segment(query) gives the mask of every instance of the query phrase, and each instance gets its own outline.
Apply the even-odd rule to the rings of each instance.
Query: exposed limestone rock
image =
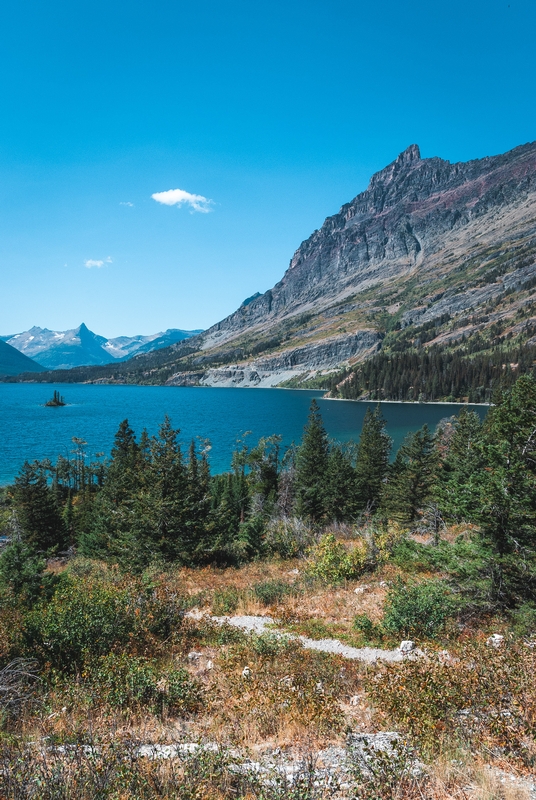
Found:
[[[172,375],[166,382],[168,385],[183,386],[194,386],[199,384],[205,373],[201,371],[197,372],[186,372],[178,372]]]
[[[286,350],[266,358],[259,359],[250,364],[209,369],[201,381],[202,385],[218,386],[268,387],[277,385],[283,381],[309,370],[328,369],[336,367],[343,363],[362,358],[378,350],[381,344],[382,336],[373,330],[361,330],[347,336],[340,336]]]

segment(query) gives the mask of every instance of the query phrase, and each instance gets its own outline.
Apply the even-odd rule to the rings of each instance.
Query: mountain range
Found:
[[[102,365],[129,358],[138,353],[147,353],[170,345],[200,333],[200,330],[190,331],[171,329],[151,335],[123,336],[109,339],[91,332],[83,322],[78,328],[66,331],[52,331],[45,328],[35,327],[22,333],[0,336],[0,339],[47,370],[70,369],[77,366]],[[3,367],[0,363],[0,374]]]
[[[444,370],[443,383],[427,388],[427,399],[446,397],[467,398],[468,390],[461,377],[472,370],[471,385],[482,399],[491,388],[490,363],[498,377],[519,369],[532,369],[536,351],[536,143],[530,143],[500,155],[455,164],[438,157],[422,158],[417,144],[407,148],[394,161],[371,178],[368,188],[330,217],[296,250],[282,279],[269,291],[249,297],[235,312],[202,333],[154,352],[137,354],[125,362],[64,373],[61,379],[222,386],[327,386],[344,394],[344,385],[359,382],[355,396],[407,397],[392,388],[411,362],[412,376]],[[373,377],[363,378],[370,364],[377,365]],[[366,381],[373,381],[375,389],[367,394]],[[420,397],[419,385],[408,388]],[[451,391],[445,388],[453,371]],[[427,366],[426,358],[434,360],[434,367]],[[33,379],[46,380],[46,374]]]

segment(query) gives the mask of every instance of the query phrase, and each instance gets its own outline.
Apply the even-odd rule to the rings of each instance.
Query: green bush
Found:
[[[357,542],[354,548],[349,551],[341,542],[337,541],[333,534],[324,534],[317,546],[313,548],[308,568],[309,575],[329,584],[337,584],[343,581],[357,578],[364,570],[367,558],[367,549],[364,542]]]
[[[231,586],[230,587],[215,591],[214,593],[212,605],[213,611],[216,615],[223,615],[232,614],[237,608],[240,597],[239,591],[235,587]]]
[[[353,624],[353,628],[358,631],[362,633],[366,636],[370,636],[374,632],[375,626],[372,620],[365,614],[358,614],[354,617]]]
[[[46,571],[46,561],[18,538],[17,538],[0,553],[0,592],[4,597],[13,599],[18,607],[22,605],[31,606],[36,603],[39,599],[51,596],[58,585],[61,581],[61,577]]]
[[[525,603],[516,610],[512,615],[513,626],[516,633],[523,636],[533,636],[536,632],[536,605],[532,603]]]
[[[174,668],[163,669],[153,660],[141,657],[133,657],[124,653],[120,654],[112,653],[102,658],[87,669],[85,675],[99,701],[115,707],[124,708],[141,707],[156,714],[171,713],[184,713],[196,710],[201,702],[202,693],[200,685],[189,677],[187,670]]]
[[[405,572],[417,572],[428,571],[433,568],[431,562],[430,556],[435,554],[429,546],[420,543],[408,538],[403,538],[394,545],[391,562]]]
[[[280,580],[276,579],[262,582],[253,586],[253,592],[256,598],[267,607],[281,601],[286,596],[292,593],[295,589],[290,585]]]
[[[137,615],[127,591],[113,586],[102,584],[85,586],[80,582],[68,582],[57,591],[49,603],[39,605],[27,614],[24,622],[23,635],[25,654],[36,657],[59,671],[69,673],[80,671],[84,663],[93,657],[108,654],[114,647],[127,645],[141,623],[139,610]]]
[[[433,638],[443,631],[449,619],[453,617],[457,609],[457,603],[451,591],[444,581],[428,580],[417,584],[405,585],[400,581],[389,591],[386,602],[383,626],[387,632],[420,638],[426,637]]]

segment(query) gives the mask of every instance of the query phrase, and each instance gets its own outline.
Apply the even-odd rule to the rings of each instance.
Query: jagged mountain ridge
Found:
[[[401,326],[427,322],[452,312],[456,314],[489,301],[503,292],[506,284],[512,289],[528,281],[536,269],[536,143],[521,146],[503,155],[454,164],[439,158],[421,159],[417,145],[407,148],[394,162],[372,177],[369,187],[331,217],[297,249],[282,280],[273,288],[199,336],[204,350],[227,348],[247,336],[269,338],[274,328],[289,325],[300,315],[314,316],[314,324],[298,325],[292,339],[300,346],[279,348],[278,357],[256,359],[251,381],[242,365],[235,375],[214,371],[203,380],[213,383],[240,383],[244,385],[274,385],[274,380],[288,378],[301,371],[333,368],[334,350],[340,349],[339,365],[368,357],[382,347],[386,325],[378,325],[369,313],[399,315]],[[482,291],[467,292],[464,264],[471,256],[474,276],[484,264],[504,257],[509,252],[513,271],[489,286],[485,277]],[[331,342],[330,360],[306,359],[307,338]],[[421,282],[422,291],[406,292],[413,279]],[[448,285],[457,269],[463,280],[453,287]],[[426,286],[436,283],[437,292],[427,293]],[[364,302],[348,303],[349,298],[360,299]],[[522,260],[523,273],[515,270]],[[310,344],[311,355],[319,348]],[[347,347],[353,337],[354,348]],[[348,332],[348,324],[356,326]]]
[[[108,339],[93,332],[83,323],[77,328],[66,331],[53,331],[35,326],[28,331],[18,334],[0,337],[4,341],[45,368],[57,370],[90,365],[102,365],[129,358],[138,353],[143,353],[169,346],[199,333],[200,331],[188,331],[173,329],[151,335],[123,336]]]

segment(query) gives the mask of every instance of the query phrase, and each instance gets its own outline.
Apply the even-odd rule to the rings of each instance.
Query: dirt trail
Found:
[[[330,653],[341,655],[345,658],[359,660],[370,663],[380,660],[392,662],[401,661],[405,658],[416,655],[418,651],[414,650],[410,654],[402,653],[399,649],[387,650],[369,647],[357,648],[345,644],[336,639],[324,639],[316,640],[303,636],[289,633],[280,628],[274,627],[268,627],[278,624],[271,616],[237,616],[211,616],[210,619],[220,624],[228,624],[247,632],[259,634],[268,631],[278,636],[285,637],[301,641],[305,648]],[[187,616],[199,619],[206,615],[199,612],[188,612]]]

